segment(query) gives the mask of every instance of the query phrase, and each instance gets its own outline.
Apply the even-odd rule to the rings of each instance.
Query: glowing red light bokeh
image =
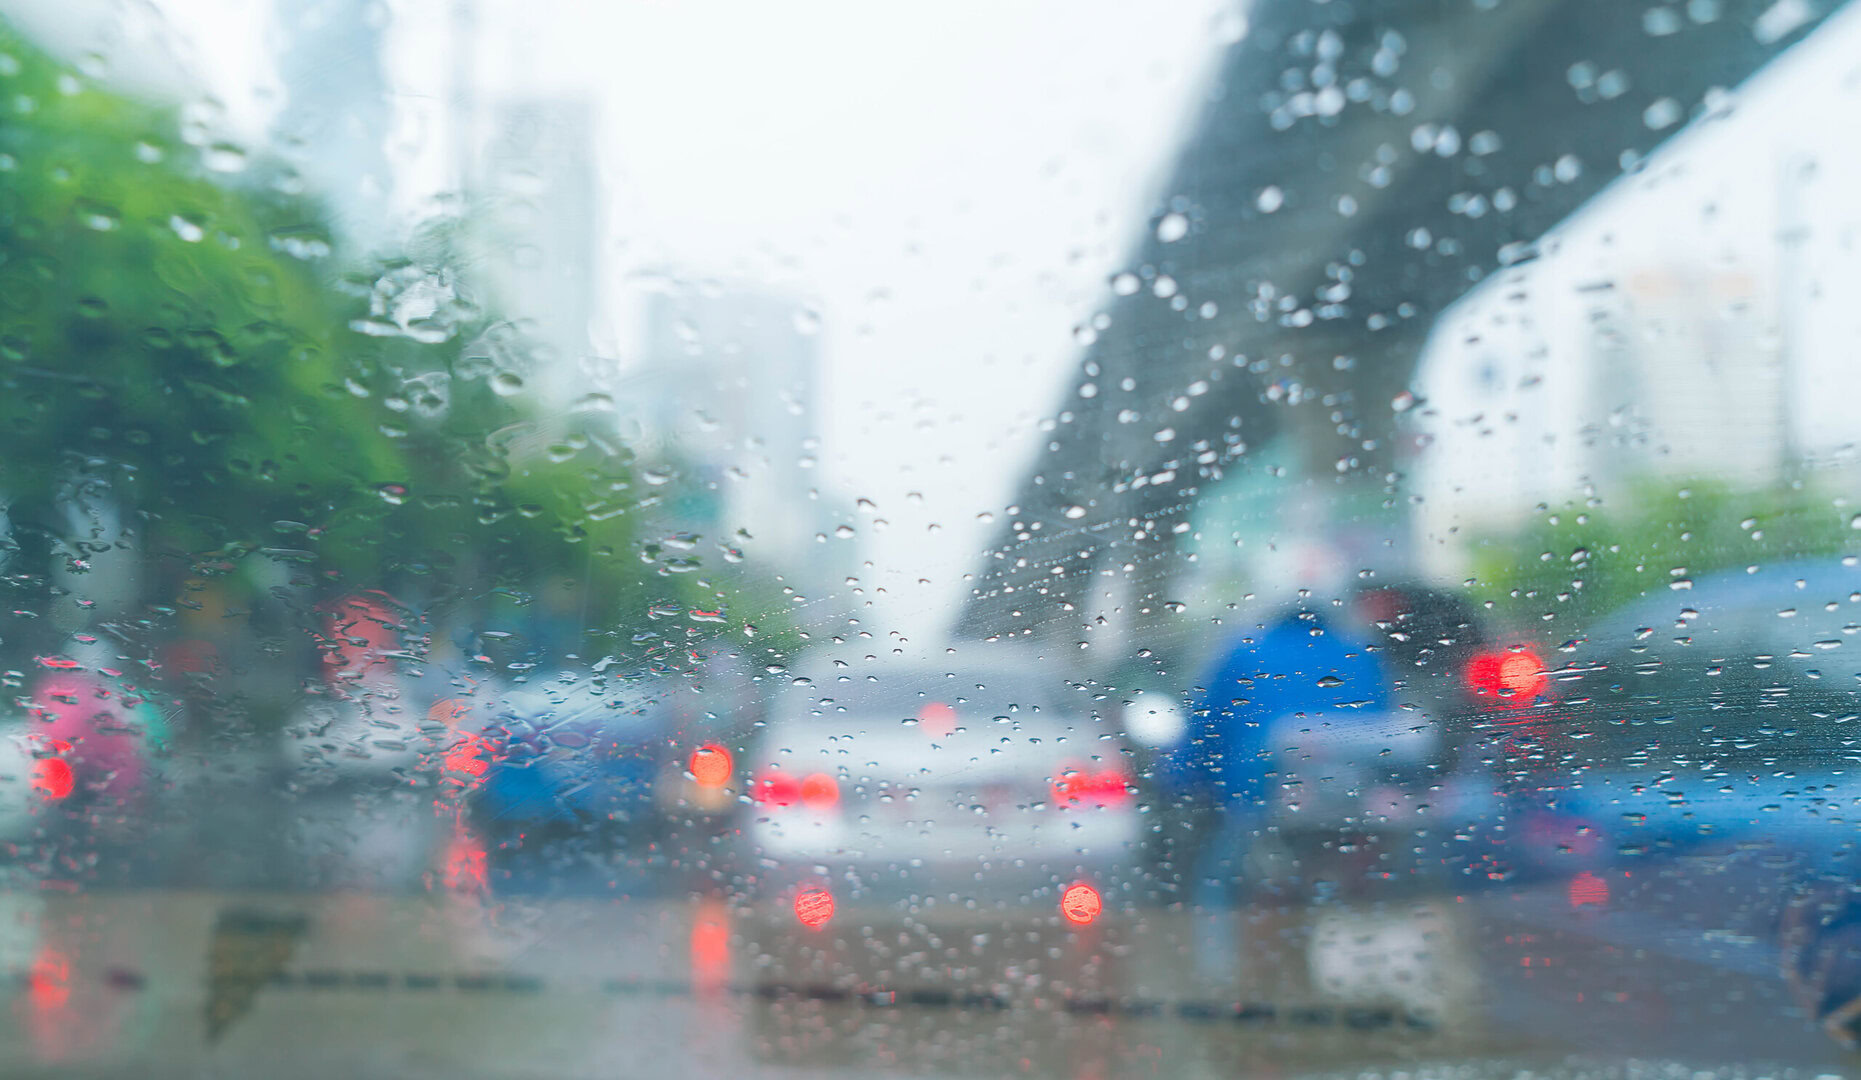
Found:
[[[446,848],[444,876],[446,888],[461,893],[481,892],[487,887],[488,850],[484,843],[475,833],[461,825],[456,825]]]
[[[427,718],[429,722],[440,724],[449,729],[456,728],[470,713],[470,704],[455,698],[442,698],[435,701],[429,708]]]
[[[1102,804],[1122,800],[1130,794],[1128,783],[1124,775],[1114,770],[1103,770],[1089,774],[1070,768],[1063,771],[1052,780],[1050,787],[1055,801],[1063,805],[1084,802]]]
[[[794,908],[797,919],[805,926],[812,928],[819,928],[828,922],[835,914],[835,902],[831,893],[821,888],[803,889],[795,898]]]
[[[953,707],[944,703],[931,703],[922,708],[917,717],[921,730],[933,738],[946,738],[953,734],[957,726],[957,714]]]
[[[1589,905],[1600,906],[1606,904],[1610,897],[1610,888],[1606,880],[1588,871],[1580,872],[1570,883],[1567,892],[1570,905],[1574,908]]]
[[[65,799],[75,788],[75,776],[70,763],[62,758],[50,757],[39,760],[34,767],[32,785],[35,790],[51,800]]]
[[[720,986],[730,970],[728,916],[723,904],[714,898],[701,903],[690,934],[690,948],[694,982],[702,988],[709,990]]]
[[[1067,888],[1062,896],[1060,905],[1062,914],[1068,921],[1081,926],[1091,924],[1102,911],[1102,898],[1096,889],[1086,883],[1077,883]]]
[[[815,773],[808,776],[801,781],[799,789],[800,798],[804,805],[814,809],[824,809],[837,805],[839,798],[839,790],[836,780],[831,776],[824,773]]]
[[[825,773],[812,773],[803,778],[798,778],[773,768],[764,772],[753,785],[752,794],[757,802],[774,807],[787,808],[799,803],[814,811],[825,811],[837,805],[840,797],[838,784],[834,777]]]
[[[1467,667],[1467,680],[1474,693],[1484,697],[1496,697],[1509,704],[1528,705],[1542,693],[1548,681],[1542,660],[1529,650],[1479,654],[1474,657]]]
[[[61,1007],[68,1002],[70,996],[71,966],[69,958],[58,949],[48,946],[41,949],[33,961],[27,977],[28,993],[33,1007],[41,1009],[53,1009]]]
[[[480,736],[468,734],[462,742],[446,753],[443,764],[446,770],[465,774],[474,777],[483,777],[489,772],[489,763],[484,756],[489,748],[485,740]]]
[[[726,748],[714,743],[708,743],[693,751],[688,761],[688,769],[698,787],[721,788],[731,780],[733,761],[732,756]]]
[[[765,772],[756,782],[753,789],[753,795],[757,802],[782,807],[791,806],[801,798],[800,781],[796,778],[778,770],[771,769]]]

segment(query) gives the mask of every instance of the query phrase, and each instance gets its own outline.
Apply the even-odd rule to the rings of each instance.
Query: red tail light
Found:
[[[710,743],[700,747],[692,753],[688,762],[688,769],[697,785],[708,788],[721,788],[731,780],[732,757],[727,749],[715,743]]]
[[[833,777],[824,773],[814,773],[803,779],[799,786],[801,800],[804,805],[817,810],[830,808],[838,804],[839,800],[838,784]]]
[[[823,925],[833,917],[835,910],[835,902],[832,894],[825,889],[817,888],[808,888],[797,894],[794,903],[794,908],[797,919],[806,927],[817,928]]]
[[[776,769],[770,769],[763,772],[753,786],[753,796],[759,803],[769,806],[785,808],[800,804],[812,810],[828,810],[838,805],[840,797],[838,783],[832,775],[819,772],[798,778]]]
[[[1521,650],[1478,654],[1470,662],[1466,671],[1469,688],[1476,696],[1496,698],[1503,704],[1519,706],[1528,705],[1542,693],[1548,681],[1542,660],[1533,651]]]
[[[71,794],[75,786],[74,772],[69,762],[60,757],[47,757],[35,762],[32,785],[35,790],[50,800],[64,799]]]
[[[790,807],[800,800],[800,780],[777,770],[766,770],[756,781],[753,788],[753,795],[756,801],[763,804],[779,807]]]
[[[1089,884],[1075,883],[1064,891],[1061,901],[1061,910],[1064,917],[1073,924],[1082,926],[1091,924],[1102,911],[1102,898],[1098,891]]]
[[[1123,773],[1108,769],[1090,773],[1074,768],[1067,768],[1051,781],[1051,790],[1056,804],[1065,805],[1084,803],[1099,805],[1123,800],[1131,794],[1128,782]]]

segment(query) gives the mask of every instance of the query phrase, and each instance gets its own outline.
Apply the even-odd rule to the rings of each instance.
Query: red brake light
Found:
[[[71,794],[75,786],[74,772],[69,762],[59,757],[42,758],[35,764],[32,783],[33,788],[49,799],[56,800],[63,799]]]
[[[839,792],[836,780],[831,776],[824,773],[815,773],[809,775],[800,782],[799,789],[800,798],[803,804],[814,809],[825,809],[835,806],[839,801]]]
[[[823,925],[833,917],[835,910],[835,902],[831,893],[822,888],[809,888],[798,893],[794,902],[794,908],[797,919],[806,927],[817,928]]]
[[[1061,912],[1068,921],[1081,926],[1091,924],[1102,911],[1102,898],[1096,889],[1086,883],[1076,883],[1066,889],[1061,899]]]
[[[692,753],[688,762],[688,769],[698,786],[708,788],[721,788],[730,781],[733,761],[730,752],[721,745],[711,743],[700,747]]]
[[[1478,654],[1468,665],[1467,678],[1470,690],[1478,696],[1498,698],[1509,705],[1527,705],[1542,693],[1548,681],[1542,660],[1529,649]]]
[[[792,806],[801,799],[801,784],[796,778],[777,770],[772,769],[764,772],[754,784],[753,795],[757,802],[782,807]]]
[[[763,773],[753,786],[753,796],[759,803],[780,807],[790,807],[799,803],[813,810],[826,810],[838,805],[840,795],[837,781],[829,774],[816,772],[799,779],[772,767]]]
[[[1075,768],[1067,768],[1051,781],[1051,790],[1056,803],[1064,805],[1086,802],[1097,804],[1119,801],[1129,796],[1130,792],[1127,780],[1122,773],[1109,769],[1087,774]]]

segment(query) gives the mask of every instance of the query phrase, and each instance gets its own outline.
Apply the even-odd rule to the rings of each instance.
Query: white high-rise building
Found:
[[[1852,405],[1861,389],[1852,343],[1861,337],[1861,311],[1848,298],[1861,288],[1861,214],[1851,194],[1861,182],[1861,145],[1831,136],[1830,114],[1803,103],[1840,101],[1861,39],[1861,15],[1841,17],[1741,90],[1736,100],[1677,136],[1639,169],[1615,183],[1541,242],[1537,258],[1493,275],[1441,318],[1416,374],[1415,428],[1423,444],[1408,471],[1420,566],[1449,581],[1465,575],[1476,539],[1515,531],[1548,506],[1610,504],[1647,484],[1709,482],[1734,491],[1774,488],[1832,468],[1853,469],[1861,433]]]

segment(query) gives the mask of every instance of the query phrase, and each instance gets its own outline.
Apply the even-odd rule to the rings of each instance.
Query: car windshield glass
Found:
[[[1861,308],[1861,6],[1840,0],[1039,0],[1002,4],[612,0],[0,0],[0,1077],[902,1077],[1831,1078],[1861,1071]]]

